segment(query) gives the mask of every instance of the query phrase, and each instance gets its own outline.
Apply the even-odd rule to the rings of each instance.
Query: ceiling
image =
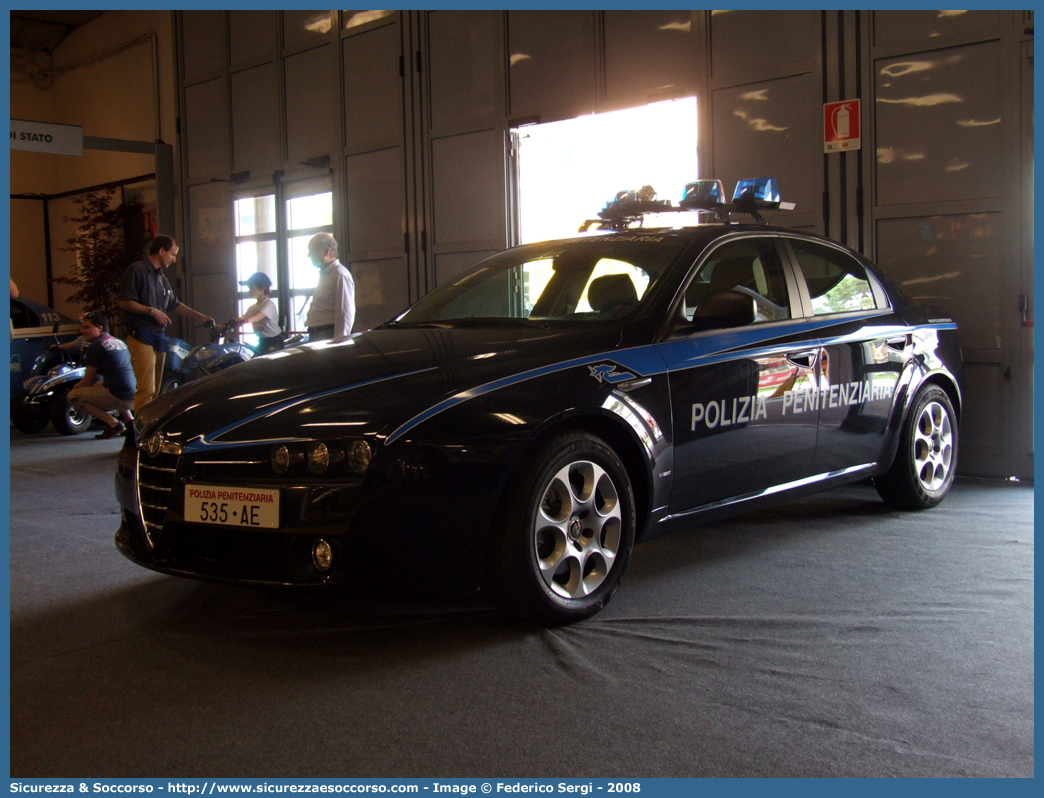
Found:
[[[53,51],[69,33],[77,27],[84,24],[101,15],[104,11],[52,11],[10,10],[11,34],[11,48],[25,50],[42,50]]]

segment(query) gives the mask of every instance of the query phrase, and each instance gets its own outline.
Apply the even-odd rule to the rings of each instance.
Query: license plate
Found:
[[[275,529],[279,527],[279,506],[280,494],[278,490],[253,488],[190,484],[184,487],[185,522],[232,526],[242,528],[268,528]]]

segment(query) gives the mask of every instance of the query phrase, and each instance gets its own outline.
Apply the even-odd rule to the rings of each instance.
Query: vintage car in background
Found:
[[[119,458],[117,492],[123,513],[116,544],[129,559],[160,572],[208,579],[283,585],[387,584],[423,577],[485,585],[513,612],[554,625],[596,614],[617,591],[635,540],[871,477],[887,502],[913,511],[935,506],[951,487],[957,463],[961,360],[956,324],[938,310],[919,307],[862,256],[827,239],[761,223],[737,223],[732,217],[780,207],[773,180],[742,184],[730,205],[720,201],[721,189],[693,184],[681,208],[712,214],[718,221],[682,226],[690,218],[663,216],[677,208],[627,195],[608,205],[596,225],[613,230],[517,247],[493,256],[428,295],[391,322],[340,341],[310,344],[263,356],[163,395],[142,410]]]

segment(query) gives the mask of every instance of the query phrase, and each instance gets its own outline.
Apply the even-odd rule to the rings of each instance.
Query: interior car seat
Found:
[[[611,313],[637,306],[638,299],[631,276],[624,274],[612,274],[599,277],[592,281],[588,288],[588,302],[593,311],[601,313]]]

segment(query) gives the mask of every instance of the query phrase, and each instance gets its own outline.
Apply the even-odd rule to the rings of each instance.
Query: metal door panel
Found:
[[[878,206],[999,197],[1004,183],[1000,176],[1005,128],[1000,42],[990,42],[876,61],[875,66],[875,91],[877,202]]]
[[[822,133],[820,115],[808,113],[808,109],[821,107],[820,87],[812,74],[714,91],[712,96],[713,164],[706,173],[723,181],[729,197],[738,179],[760,176],[776,177],[783,200],[797,203],[795,211],[775,213],[773,223],[788,226],[822,225]]]
[[[286,51],[297,52],[315,47],[330,41],[337,17],[336,11],[308,10],[286,10],[282,12],[284,35],[283,46]]]
[[[231,10],[229,14],[229,47],[230,65],[234,70],[274,61],[278,54],[278,12],[273,10]]]
[[[612,107],[631,107],[658,100],[695,94],[697,57],[693,12],[679,9],[675,10],[604,11],[605,67],[605,84],[606,102]]]
[[[1004,429],[1010,412],[1006,402],[997,400],[1004,381],[1004,364],[1010,362],[1012,344],[1005,336],[1005,315],[1015,312],[1016,302],[1009,275],[1005,276],[1002,213],[989,213],[878,220],[878,265],[916,301],[937,306],[957,322],[965,360],[964,387],[965,399],[961,422],[962,443],[958,466],[961,473],[1007,475],[1003,463],[1003,438],[996,433]]]
[[[403,156],[401,146],[350,156],[346,160],[348,242],[351,261],[368,260],[375,257],[400,256],[404,255],[405,195],[405,180],[403,172]]]
[[[232,135],[233,171],[255,170],[270,173],[279,168],[282,159],[280,152],[278,78],[275,64],[266,64],[231,75]]]
[[[594,41],[594,14],[590,11],[509,11],[508,17],[510,117],[540,116],[544,118],[567,118],[595,111],[596,101],[593,45]]]
[[[225,70],[227,57],[226,46],[226,16],[224,11],[195,11],[182,11],[182,25],[184,77],[184,85],[191,85],[221,76]]]
[[[505,186],[503,133],[498,130],[489,130],[436,139],[431,142],[432,157],[434,244],[441,247],[476,242],[487,242],[481,248],[503,248],[505,240]]]
[[[390,320],[406,309],[409,304],[407,263],[404,254],[397,257],[377,260],[353,260],[350,265],[356,289],[356,303],[357,311],[353,331],[366,330]]]
[[[816,11],[769,11],[715,10],[711,13],[711,76],[716,86],[727,80],[732,85],[811,72],[815,67],[816,55],[820,47],[820,13]]]
[[[349,153],[358,153],[393,146],[401,147],[403,140],[403,85],[399,70],[399,59],[402,55],[399,24],[387,24],[376,28],[345,37],[342,41],[342,55],[344,66],[344,105],[346,144]]]
[[[1011,12],[987,10],[961,10],[955,11],[919,10],[881,10],[873,12],[874,46],[890,48],[908,46],[913,43],[923,46],[937,47],[959,41],[973,39],[985,39],[1000,32],[1008,21]]]
[[[503,114],[500,73],[502,69],[502,11],[434,11],[427,16],[431,58],[430,69],[430,85],[431,98],[430,125],[435,133],[474,129],[493,125]]]
[[[339,126],[336,113],[338,76],[333,45],[329,44],[284,59],[286,81],[286,123],[288,160],[296,165],[310,158],[331,154],[339,135]]]
[[[185,134],[189,182],[200,182],[216,177],[228,177],[230,157],[229,126],[229,104],[225,78],[218,79],[187,87],[185,91]]]

